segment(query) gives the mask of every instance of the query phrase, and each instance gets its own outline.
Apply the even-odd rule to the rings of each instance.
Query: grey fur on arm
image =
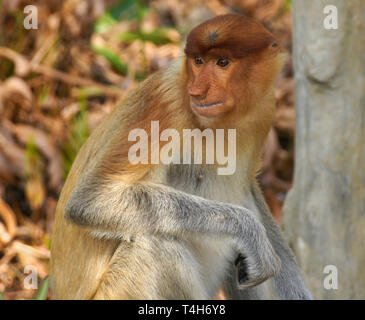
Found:
[[[203,234],[230,235],[240,255],[240,259],[236,260],[238,275],[238,284],[242,289],[261,283],[278,272],[281,264],[267,237],[265,229],[258,219],[247,209],[241,206],[207,199],[186,193],[164,185],[151,183],[138,183],[131,185],[126,185],[121,182],[102,185],[91,177],[80,183],[71,194],[65,208],[66,218],[78,225],[90,229],[117,235],[122,234],[136,235],[140,234],[167,235],[184,238],[193,233],[205,236]]]
[[[252,192],[254,199],[262,218],[262,222],[265,226],[268,237],[271,243],[282,262],[282,267],[280,271],[273,279],[274,288],[278,296],[278,298],[288,300],[290,299],[295,300],[303,299],[308,300],[312,299],[312,295],[305,285],[292,252],[285,240],[283,235],[279,227],[274,221],[261,192],[257,185],[252,187]]]

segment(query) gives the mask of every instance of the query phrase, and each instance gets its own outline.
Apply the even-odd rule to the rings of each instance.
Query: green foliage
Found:
[[[167,32],[168,34],[169,29],[167,28],[158,28],[150,32],[144,32],[140,30],[135,31],[131,31],[125,32],[120,34],[119,38],[122,42],[126,42],[128,43],[132,42],[136,40],[140,40],[146,42],[151,42],[157,45],[161,45],[166,44],[172,42],[172,41],[168,36]]]
[[[291,8],[291,0],[286,0],[284,4],[284,10],[290,10]]]
[[[104,57],[111,64],[113,68],[121,74],[126,75],[128,71],[128,66],[123,62],[119,56],[110,49],[106,47],[103,47],[92,45],[92,50],[96,53]]]
[[[38,96],[38,105],[42,105],[47,99],[50,96],[49,91],[49,86],[45,84],[43,86],[42,84],[41,90]]]
[[[136,72],[135,77],[136,80],[140,82],[144,80],[147,76],[149,74],[145,71],[141,72]]]
[[[100,33],[106,33],[111,27],[115,26],[118,22],[123,20],[128,21],[134,21],[130,30],[123,32],[118,35],[118,39],[123,43],[130,43],[137,40],[144,42],[142,43],[150,42],[156,45],[162,45],[173,42],[171,35],[169,37],[170,28],[161,27],[149,32],[143,31],[141,27],[146,14],[148,10],[147,2],[143,0],[124,0],[116,2],[118,3],[113,6],[103,15],[98,19],[94,25],[95,32]],[[95,53],[104,57],[116,71],[125,76],[128,72],[128,65],[112,50],[106,46],[92,45],[92,49]],[[143,81],[148,73],[146,64],[145,64],[142,71],[137,71],[134,76],[137,81]],[[145,56],[143,44],[142,51],[142,55]]]
[[[43,281],[40,287],[37,291],[35,295],[34,295],[32,299],[35,300],[46,300],[47,298],[48,291],[49,285],[49,277],[47,276]]]
[[[50,250],[51,250],[51,239],[49,234],[48,233],[44,235],[42,239],[42,242],[47,249]]]
[[[49,286],[49,278],[48,276],[44,278],[40,287],[37,291],[32,298],[34,300],[46,300],[47,298]],[[0,292],[0,301],[3,300],[5,300],[2,294]]]
[[[32,136],[30,136],[27,141],[26,146],[25,158],[26,164],[26,170],[29,174],[32,170],[33,172],[34,167],[38,167],[39,157],[40,157],[39,152],[35,143],[34,137]]]
[[[105,96],[105,92],[101,89],[97,87],[91,86],[82,86],[84,87],[76,88],[75,87],[75,91],[77,95],[78,96],[82,95],[86,98],[92,98]]]
[[[87,116],[86,95],[83,91],[80,91],[79,102],[80,106],[80,110],[78,114],[72,120],[69,138],[64,145],[62,154],[64,169],[64,177],[66,178],[68,173],[77,154],[77,153],[88,137],[89,135]]]
[[[114,19],[111,14],[107,12],[103,15],[95,22],[94,27],[95,32],[100,33],[106,32],[107,31],[118,22]]]
[[[124,76],[127,75],[128,71],[128,65],[122,61],[122,60],[118,55],[108,48],[106,47],[102,47],[92,46],[92,50],[96,53],[104,57],[112,66],[115,70]],[[142,72],[137,72],[134,76],[137,81],[141,81],[145,79],[147,75],[146,71]],[[103,93],[101,92],[96,89],[88,88],[87,92],[85,92],[88,96],[97,95],[99,95]]]
[[[120,0],[117,4],[113,6],[103,15],[97,20],[94,26],[94,30],[98,33],[102,33],[107,31],[121,20],[136,20],[140,23],[148,9],[143,0]]]

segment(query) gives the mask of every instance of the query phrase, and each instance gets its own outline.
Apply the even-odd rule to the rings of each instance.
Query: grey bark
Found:
[[[365,0],[293,0],[292,5],[294,32],[294,55],[297,127],[295,142],[296,147],[294,185],[285,202],[283,226],[286,235],[294,251],[306,282],[316,299],[365,299]],[[327,15],[323,13],[324,6],[332,4],[338,8],[338,30],[326,30],[322,24]],[[328,275],[323,272],[326,265],[335,265],[338,270],[338,290],[328,290],[324,288],[324,280]]]

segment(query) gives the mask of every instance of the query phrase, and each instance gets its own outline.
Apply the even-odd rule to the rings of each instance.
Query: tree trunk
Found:
[[[290,244],[294,251],[306,282],[316,299],[365,299],[365,1],[361,0],[305,0],[292,0],[292,7],[294,26],[294,56],[297,124],[295,141],[296,147],[294,185],[285,201],[283,227]],[[338,30],[327,30],[324,26],[324,19],[328,16],[323,10],[328,5],[335,5],[338,10]],[[325,289],[324,280],[330,275],[323,272],[326,265],[334,265],[338,271],[338,289]]]

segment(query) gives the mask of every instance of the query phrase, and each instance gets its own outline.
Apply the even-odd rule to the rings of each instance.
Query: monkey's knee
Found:
[[[135,242],[128,244],[121,244],[117,249],[107,270],[102,279],[93,299],[163,299],[208,299],[200,274],[199,266],[185,245],[176,240],[151,237],[145,237],[142,239],[136,239]]]

